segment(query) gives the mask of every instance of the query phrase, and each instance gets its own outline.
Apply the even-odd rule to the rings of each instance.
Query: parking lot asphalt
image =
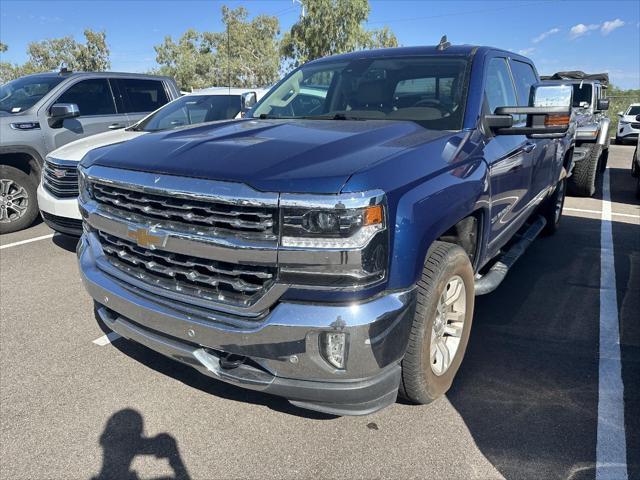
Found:
[[[451,392],[429,406],[413,406],[400,401],[385,410],[366,417],[333,417],[294,408],[282,399],[233,387],[213,380],[124,339],[94,343],[106,333],[93,317],[92,302],[84,291],[77,270],[74,241],[60,235],[15,245],[22,241],[52,234],[44,224],[0,237],[0,294],[0,479],[177,478],[208,479],[247,478],[437,478],[444,479],[595,478],[598,419],[600,287],[615,288],[619,317],[628,479],[640,479],[640,204],[634,197],[635,182],[629,172],[633,147],[612,146],[609,159],[613,245],[601,245],[602,187],[592,199],[567,198],[561,228],[555,236],[536,240],[495,293],[477,298],[475,318],[467,354]],[[616,284],[601,286],[600,264],[602,252],[613,247]]]

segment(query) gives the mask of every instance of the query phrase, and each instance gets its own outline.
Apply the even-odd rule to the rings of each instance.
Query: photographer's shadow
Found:
[[[154,480],[189,480],[190,477],[179,453],[176,440],[170,435],[164,432],[153,437],[143,437],[144,428],[142,415],[138,411],[131,409],[123,409],[113,414],[109,419],[101,436],[99,442],[103,450],[103,459],[101,471],[97,476],[92,477],[92,480],[139,480],[138,474],[130,469],[136,456],[143,455],[152,456],[159,459],[167,459],[170,467],[173,471],[173,476],[154,477]]]

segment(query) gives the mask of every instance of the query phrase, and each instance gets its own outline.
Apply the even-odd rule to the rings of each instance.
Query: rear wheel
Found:
[[[37,186],[33,178],[22,171],[13,167],[5,165],[0,165],[0,234],[9,233],[23,229],[32,224],[38,214],[38,209],[36,197],[36,192]]]
[[[595,187],[599,164],[603,150],[602,145],[594,144],[589,147],[589,152],[585,158],[575,164],[573,171],[573,175],[569,178],[568,184],[569,192],[574,195],[588,197],[592,196],[595,192]]]
[[[474,299],[474,274],[469,258],[462,248],[453,244],[436,241],[429,250],[421,278],[417,285],[418,300],[407,350],[402,363],[402,380],[399,393],[407,399],[416,403],[424,404],[429,403],[441,396],[449,389],[461,363],[468,343],[473,315]]]

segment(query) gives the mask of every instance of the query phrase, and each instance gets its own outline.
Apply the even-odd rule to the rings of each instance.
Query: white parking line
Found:
[[[628,476],[626,461],[626,439],[624,417],[623,385],[621,374],[621,362],[619,324],[612,230],[612,216],[611,211],[609,169],[606,168],[603,179],[603,192],[601,226],[601,264],[600,299],[599,370],[598,413],[596,455],[596,480],[626,480]]]
[[[1,250],[17,246],[34,242],[51,238],[55,235],[53,234],[54,233],[42,236],[24,240],[0,246],[0,250]]]
[[[104,335],[93,341],[93,343],[99,346],[104,346],[109,344],[120,338],[122,336],[115,332],[111,332],[105,335]]]
[[[574,208],[568,207],[564,207],[563,210],[575,212],[594,214],[602,215],[603,211],[584,209]],[[610,215],[615,216],[631,218],[640,219],[640,214],[631,214],[617,213],[611,212]]]

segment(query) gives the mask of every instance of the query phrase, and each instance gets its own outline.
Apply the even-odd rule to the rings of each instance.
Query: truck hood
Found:
[[[69,143],[51,152],[49,156],[57,159],[73,161],[79,161],[91,150],[97,148],[120,143],[133,139],[147,132],[132,131],[124,129],[114,130],[86,137]]]
[[[373,120],[369,121],[325,120],[247,120],[224,122],[177,130],[149,134],[126,143],[92,152],[83,162],[84,167],[96,164],[110,167],[164,174],[244,183],[258,190],[309,193],[338,193],[352,174],[402,151],[451,134],[447,132],[426,130],[414,122]]]

